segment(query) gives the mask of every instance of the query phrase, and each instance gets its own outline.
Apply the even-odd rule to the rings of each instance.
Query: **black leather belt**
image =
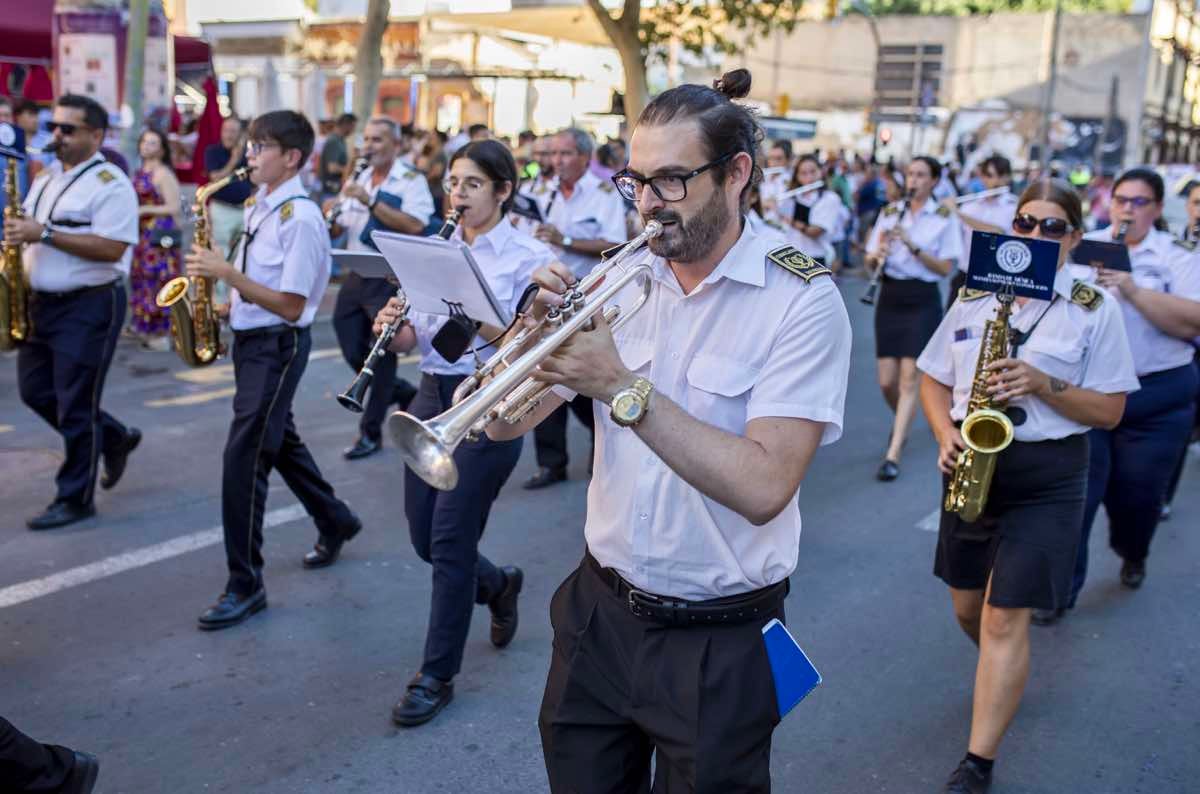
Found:
[[[113,281],[100,285],[79,288],[72,290],[58,292],[38,290],[33,291],[34,296],[39,300],[58,301],[74,299],[85,295],[111,289],[123,282],[121,279],[114,279]]]
[[[588,552],[584,560],[625,604],[635,616],[669,626],[727,625],[744,623],[761,618],[777,609],[790,590],[789,580],[735,596],[701,601],[692,601],[654,594],[639,589],[627,581],[612,569],[604,567]]]
[[[287,332],[294,330],[307,330],[304,328],[299,328],[286,324],[275,324],[243,330],[235,330],[234,335],[237,340],[243,340],[265,336],[272,336]]]

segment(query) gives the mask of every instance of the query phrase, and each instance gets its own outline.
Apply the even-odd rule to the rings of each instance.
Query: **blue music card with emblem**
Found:
[[[972,233],[966,285],[968,289],[996,292],[1010,291],[1017,296],[1049,300],[1052,296],[1060,245],[1052,241],[976,231]]]
[[[0,123],[0,156],[13,158],[19,160],[25,160],[25,147],[24,132],[20,127],[7,123]]]

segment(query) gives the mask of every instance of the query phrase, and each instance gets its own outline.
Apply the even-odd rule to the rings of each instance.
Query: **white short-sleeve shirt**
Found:
[[[1193,246],[1179,242],[1168,232],[1153,230],[1137,245],[1128,247],[1134,282],[1141,288],[1170,294],[1193,301],[1200,301],[1200,252]],[[1134,306],[1114,293],[1113,298],[1122,310],[1137,373],[1142,376],[1183,366],[1193,361],[1195,350],[1191,342],[1163,333]],[[1117,231],[1115,226],[1085,234],[1085,239],[1112,241]],[[1097,273],[1092,267],[1078,266],[1074,269],[1078,275],[1094,283]]]
[[[828,189],[819,189],[808,193],[785,199],[779,203],[778,211],[788,222],[788,239],[801,252],[812,257],[819,257],[828,263],[831,259],[833,254],[833,246],[839,232],[838,228],[842,221],[842,203],[836,192]],[[794,209],[797,202],[809,208],[809,225],[820,227],[824,233],[818,238],[812,238],[796,229],[789,223],[794,216]]]
[[[400,210],[425,224],[429,223],[435,211],[435,205],[426,180],[421,172],[402,160],[396,159],[384,180],[377,184],[373,184],[374,169],[367,169],[354,180],[364,187],[373,201],[380,191],[401,198]],[[373,250],[359,239],[370,218],[370,211],[366,205],[353,198],[342,198],[339,224],[348,231],[347,250],[354,251]]]
[[[1017,358],[1056,378],[1082,388],[1108,394],[1133,392],[1139,388],[1120,310],[1109,294],[1095,286],[1101,301],[1092,309],[1071,300],[1076,281],[1069,266],[1059,270],[1054,283],[1055,301],[1030,300],[1020,307],[1014,305],[1009,326],[1018,331],[1034,331],[1019,349]],[[975,374],[985,323],[995,318],[999,302],[990,294],[984,297],[955,300],[917,361],[918,369],[953,390],[951,418],[956,421],[964,420]],[[1010,402],[1026,411],[1026,421],[1013,427],[1016,441],[1048,441],[1086,432],[1092,428],[1066,418],[1035,396],[1025,395]]]
[[[38,175],[24,200],[24,210],[28,216],[58,232],[93,235],[129,244],[118,262],[104,262],[91,260],[68,253],[54,246],[35,242],[24,247],[24,266],[34,291],[64,292],[108,283],[129,272],[133,245],[138,239],[138,198],[127,176],[115,165],[106,162],[102,154],[97,154],[64,172],[61,161],[56,160]]]
[[[1018,197],[1011,193],[1006,193],[1001,195],[964,203],[959,207],[959,214],[973,220],[999,228],[1006,234],[1011,234],[1011,226],[1018,207]],[[962,255],[956,262],[955,268],[965,273],[969,262],[970,242],[974,230],[967,224],[960,221],[959,226],[963,234]]]
[[[665,261],[645,250],[625,264],[648,263],[654,273],[649,300],[616,334],[616,344],[624,364],[697,419],[736,435],[744,435],[749,421],[762,417],[802,418],[825,424],[822,444],[833,443],[841,434],[852,335],[845,307],[832,279],[824,274],[807,281],[767,259],[768,253],[788,246],[776,238],[758,236],[746,223],[739,239],[714,271],[687,296]],[[751,591],[784,580],[796,567],[801,522],[800,507],[794,498],[777,517],[757,528],[739,514],[702,494],[668,467],[633,431],[613,424],[607,405],[597,403],[594,472],[589,491],[585,532],[588,548],[598,561],[649,592],[689,599],[709,599]]]
[[[298,322],[292,323],[260,306],[244,300],[237,289],[231,290],[230,326],[236,331],[281,324],[305,327],[311,325],[329,281],[331,257],[330,243],[325,220],[318,205],[309,199],[298,174],[269,193],[262,185],[246,204],[244,211],[244,236],[233,263],[252,280],[277,291],[306,296],[306,303]]]
[[[508,307],[510,314],[515,314],[523,291],[531,282],[533,272],[539,268],[547,266],[556,258],[550,247],[531,237],[502,218],[494,228],[476,238],[470,247],[470,251],[498,302]],[[447,362],[432,346],[432,340],[448,319],[442,315],[427,314],[413,311],[408,317],[416,333],[421,359],[419,367],[423,373],[445,375],[470,375],[475,369],[475,358],[468,352],[455,362]],[[477,336],[472,346],[478,347],[488,341]],[[452,238],[462,240],[461,226]],[[486,357],[494,350],[479,351],[481,356]]]
[[[617,243],[627,240],[625,220],[625,203],[611,181],[605,180],[588,171],[576,182],[569,198],[565,196],[558,182],[541,209],[548,222],[564,235],[579,240],[604,240]],[[577,277],[585,275],[600,261],[601,257],[553,247],[560,260],[570,268]]]
[[[868,253],[875,253],[881,250],[883,233],[901,224],[917,247],[939,259],[949,259],[956,263],[963,261],[962,234],[957,219],[933,200],[929,198],[919,211],[903,211],[902,203],[898,202],[886,206],[880,213],[872,230],[866,246]],[[883,274],[896,279],[916,279],[928,282],[938,282],[942,276],[924,265],[901,241],[896,240],[888,248]]]

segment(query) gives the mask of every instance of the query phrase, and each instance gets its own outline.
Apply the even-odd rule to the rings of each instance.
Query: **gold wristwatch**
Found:
[[[637,377],[631,386],[619,391],[614,395],[610,404],[610,415],[613,422],[622,427],[632,427],[637,425],[645,416],[649,406],[649,401],[654,389],[653,385],[647,378]]]

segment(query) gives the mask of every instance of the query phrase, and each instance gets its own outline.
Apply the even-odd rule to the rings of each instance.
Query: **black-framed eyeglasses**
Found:
[[[1065,219],[1050,217],[1040,219],[1028,213],[1020,213],[1013,218],[1012,225],[1013,230],[1021,234],[1027,235],[1031,234],[1040,227],[1042,236],[1049,239],[1060,239],[1075,229],[1073,226]]]
[[[687,181],[725,162],[738,153],[731,152],[685,174],[669,174],[643,177],[625,169],[613,175],[612,180],[618,191],[625,199],[639,202],[643,187],[648,185],[661,201],[674,202],[685,200],[687,193]]]

